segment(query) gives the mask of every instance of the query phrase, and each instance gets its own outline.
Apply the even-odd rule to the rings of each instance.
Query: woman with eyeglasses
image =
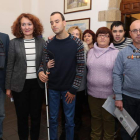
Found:
[[[103,139],[106,140],[114,140],[115,124],[114,117],[103,108],[102,107],[102,106],[108,97],[108,96],[113,95],[112,84],[112,72],[115,61],[116,58],[119,51],[119,50],[114,47],[112,41],[113,43],[113,36],[111,30],[110,30],[106,27],[102,27],[97,30],[96,35],[96,41],[98,41],[94,43],[94,47],[89,50],[87,57],[87,66],[88,70],[87,77],[87,82],[88,100],[91,113],[91,140],[97,140],[101,139],[103,133]]]

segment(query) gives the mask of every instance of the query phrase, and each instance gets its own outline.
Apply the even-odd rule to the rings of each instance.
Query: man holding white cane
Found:
[[[84,66],[84,50],[82,41],[79,39],[66,32],[65,27],[66,24],[64,16],[59,12],[53,12],[50,17],[51,28],[56,35],[54,38],[47,43],[44,49],[44,53],[46,56],[46,62],[48,62],[49,58],[49,56],[47,52],[48,50],[54,54],[55,58],[55,65],[53,62],[54,68],[53,66],[50,70],[48,86],[49,90],[49,97],[50,129],[50,139],[53,140],[57,140],[57,138],[58,116],[60,101],[61,97],[62,98],[65,116],[66,118],[66,122],[65,126],[66,132],[66,140],[73,140],[74,138],[74,122],[75,100],[75,96],[76,92],[80,85],[83,74]],[[39,77],[42,82],[46,82],[44,79],[43,64],[44,63],[42,63],[39,70]]]

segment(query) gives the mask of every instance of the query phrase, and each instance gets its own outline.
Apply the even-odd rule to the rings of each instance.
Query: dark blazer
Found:
[[[16,38],[10,41],[8,56],[8,61],[6,73],[6,85],[5,83],[6,89],[10,89],[16,92],[21,92],[23,89],[26,78],[26,72],[27,68],[26,57],[25,51],[24,40],[21,38]],[[41,38],[35,38],[36,56],[36,72],[38,71],[42,58],[43,51],[43,47],[45,43],[45,41]],[[41,88],[44,88],[44,85],[37,77],[38,81],[38,82]],[[37,76],[38,78],[38,75]]]
[[[0,69],[0,87],[4,92],[5,88],[5,83],[6,69],[6,65],[8,52],[9,44],[9,36],[7,34],[1,33],[0,34],[0,38],[3,43],[5,50],[6,55],[5,68],[4,69]]]

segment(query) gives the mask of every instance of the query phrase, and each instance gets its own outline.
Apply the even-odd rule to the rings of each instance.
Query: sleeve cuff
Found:
[[[115,94],[115,100],[122,100],[122,94]]]
[[[38,72],[36,73],[39,74],[39,72],[44,71],[44,69],[43,68],[39,68]]]
[[[76,95],[77,90],[75,88],[71,87],[69,91],[70,93]]]

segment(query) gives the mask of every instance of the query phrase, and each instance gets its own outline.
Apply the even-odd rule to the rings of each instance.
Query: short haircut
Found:
[[[96,40],[95,34],[92,30],[88,30],[88,29],[84,31],[82,39],[84,42],[84,35],[87,33],[91,34],[92,38],[93,42],[92,40],[93,44],[94,44]]]
[[[97,38],[99,34],[109,34],[110,41],[109,44],[109,46],[111,42],[112,44],[113,40],[113,36],[111,30],[106,27],[102,27],[98,29],[96,33],[96,40],[97,42]]]
[[[62,19],[62,21],[65,21],[65,19],[64,15],[60,12],[57,11],[50,14],[52,15],[49,16],[52,16],[56,14],[60,14],[60,15]]]
[[[124,31],[125,31],[124,24],[123,22],[119,21],[114,21],[111,25],[110,29],[112,30],[115,25],[115,27],[122,26]]]
[[[83,36],[81,29],[77,26],[73,26],[68,29],[68,33],[72,33],[73,30],[77,29],[78,30],[80,35],[80,39],[82,40],[82,34]]]
[[[35,16],[31,14],[27,13],[22,13],[22,14],[18,16],[16,20],[14,22],[12,26],[11,25],[12,34],[18,38],[24,38],[24,35],[21,31],[21,19],[24,17],[29,19],[33,24],[34,28],[33,37],[39,37],[37,36],[42,35],[43,31],[44,31],[43,26],[40,21],[39,18],[38,18]]]

